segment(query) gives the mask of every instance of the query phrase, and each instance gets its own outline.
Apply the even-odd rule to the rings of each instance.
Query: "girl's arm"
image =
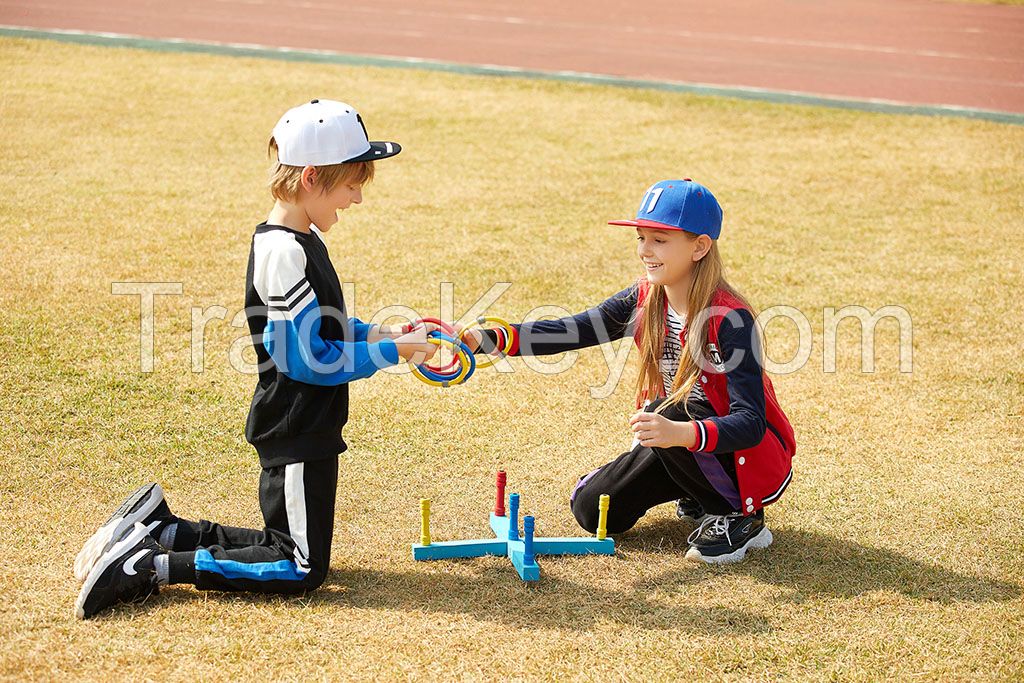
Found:
[[[637,287],[634,285],[617,293],[597,306],[574,316],[553,320],[544,320],[512,325],[516,335],[509,355],[548,355],[585,348],[620,339],[632,331],[632,320],[637,301]],[[478,352],[491,352],[498,343],[498,332],[493,329],[484,329],[480,337],[476,337]]]
[[[737,320],[735,325],[727,319],[722,320],[718,337],[722,357],[727,368],[727,390],[729,398],[729,414],[693,422],[695,441],[693,450],[701,452],[727,453],[754,447],[763,439],[767,425],[765,413],[765,395],[761,346],[760,338],[750,311],[740,309],[735,311],[738,316],[730,316]]]

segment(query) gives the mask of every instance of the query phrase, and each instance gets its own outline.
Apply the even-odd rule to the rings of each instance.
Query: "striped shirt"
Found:
[[[667,304],[666,333],[659,365],[663,380],[664,391],[666,396],[670,394],[675,376],[679,368],[682,351],[680,339],[685,323],[685,316],[678,313],[669,305]],[[687,400],[706,400],[705,396],[699,382],[696,382]]]
[[[664,392],[666,396],[670,395],[675,375],[679,368],[682,351],[680,339],[685,323],[685,316],[679,314],[671,306],[667,304],[666,328],[659,368],[662,375]],[[710,405],[699,382],[696,382],[691,390],[687,399],[687,403],[696,401]],[[629,449],[635,448],[640,442],[635,436]],[[650,401],[646,401],[644,405],[645,410]]]

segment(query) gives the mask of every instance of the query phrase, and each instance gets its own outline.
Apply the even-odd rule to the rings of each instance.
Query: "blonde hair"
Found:
[[[317,184],[320,188],[321,193],[329,193],[341,182],[360,186],[372,181],[374,174],[374,161],[362,161],[360,162],[346,162],[338,164],[315,166],[317,173]],[[277,159],[278,147],[273,135],[268,142],[268,156],[276,160],[270,171],[269,186],[272,195],[275,199],[288,202],[295,202],[298,198],[301,185],[302,166],[293,166],[281,164]]]
[[[639,328],[640,368],[636,388],[638,406],[645,396],[652,400],[663,392],[662,377],[659,366],[664,343],[666,294],[663,286],[651,284],[637,321]],[[723,291],[734,297],[744,306],[753,311],[746,299],[726,281],[723,275],[723,266],[717,242],[712,240],[710,250],[695,264],[687,304],[687,320],[691,321],[711,306],[716,292]],[[701,368],[697,360],[708,342],[708,323],[705,319],[703,324],[687,326],[679,367],[673,380],[671,391],[655,412],[681,402],[685,408],[685,401],[701,373]],[[692,239],[697,239],[697,234],[684,233]]]

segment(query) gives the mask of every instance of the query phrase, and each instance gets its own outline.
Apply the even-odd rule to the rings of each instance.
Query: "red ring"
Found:
[[[440,319],[427,317],[412,322],[413,328],[415,328],[424,323],[431,323],[436,325],[441,328],[444,332],[450,336],[455,337],[455,331],[453,327]]]
[[[428,317],[419,319],[411,323],[413,329],[425,323],[431,323],[436,325],[442,329],[445,333],[454,338],[458,338],[453,327],[440,319]],[[453,357],[449,363],[443,366],[434,366],[425,364],[424,367],[430,371],[440,374],[448,372],[458,363],[458,357],[453,355]]]

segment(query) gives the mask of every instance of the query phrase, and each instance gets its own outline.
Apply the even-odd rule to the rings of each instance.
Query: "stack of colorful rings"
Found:
[[[487,358],[478,363],[474,355],[462,339],[468,329],[490,323],[498,326],[496,330],[499,338],[498,348],[506,355],[512,348],[514,336],[514,330],[508,322],[496,317],[480,317],[470,325],[463,329],[461,334],[457,336],[454,327],[436,318],[425,318],[414,322],[406,329],[411,329],[426,324],[432,324],[439,328],[430,331],[427,336],[427,342],[448,348],[452,354],[451,360],[443,365],[433,365],[425,364],[413,366],[413,374],[423,382],[433,386],[447,387],[463,383],[471,377],[477,367],[488,367],[494,364],[498,358]]]

